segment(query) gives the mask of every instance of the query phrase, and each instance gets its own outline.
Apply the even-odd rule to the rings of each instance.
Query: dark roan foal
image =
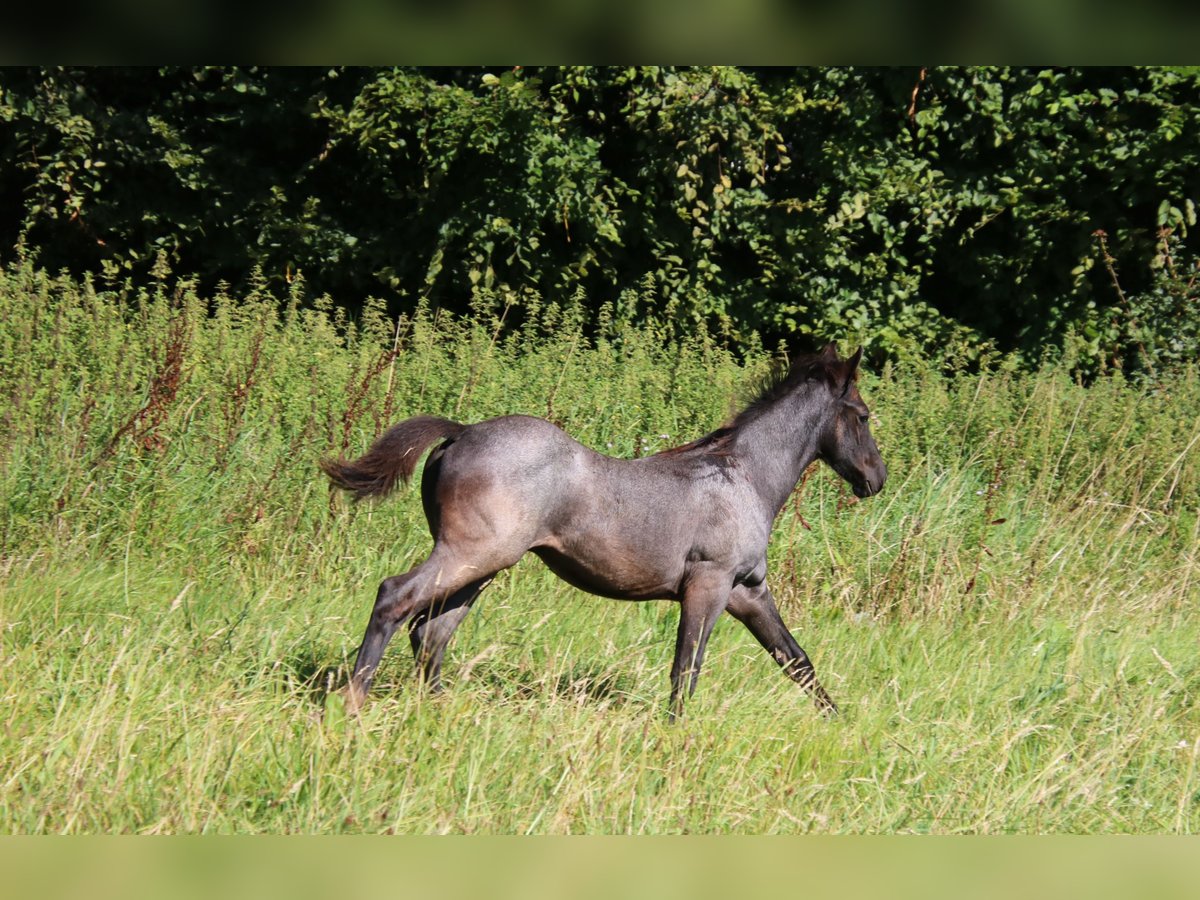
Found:
[[[710,632],[723,611],[743,623],[789,676],[809,691],[820,709],[836,713],[836,707],[817,679],[811,661],[784,624],[768,586],[766,551],[773,522],[809,464],[823,459],[863,498],[879,492],[888,474],[869,429],[869,414],[856,385],[861,350],[842,361],[831,344],[822,354],[799,358],[728,424],[691,443],[644,458],[615,459],[589,449],[546,420],[520,414],[469,425],[422,415],[393,426],[360,458],[352,462],[325,460],[320,464],[334,483],[361,498],[385,494],[411,477],[423,453],[433,444],[422,478],[422,503],[435,542],[430,557],[406,573],[382,581],[346,693],[347,705],[356,710],[365,698],[388,641],[407,622],[419,672],[436,690],[446,645],[485,585],[531,550],[565,581],[592,594],[628,600],[670,599],[682,605],[671,675],[671,717],[681,712],[684,697],[694,691]]]

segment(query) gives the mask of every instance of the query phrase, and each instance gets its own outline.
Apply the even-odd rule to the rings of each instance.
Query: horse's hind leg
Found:
[[[810,692],[819,709],[836,715],[837,707],[817,679],[812,662],[784,624],[769,590],[764,583],[753,588],[741,585],[734,588],[727,609],[729,613],[742,622],[782,668],[789,677]]]
[[[381,583],[369,622],[357,655],[353,674],[345,696],[350,709],[358,709],[368,692],[385,649],[398,627],[412,617],[456,594],[468,585],[480,580],[477,567],[454,563],[449,554],[440,555],[436,552],[427,560],[403,575],[390,577]],[[495,573],[487,570],[488,577]]]
[[[427,686],[435,692],[441,689],[440,672],[445,651],[454,632],[466,617],[474,601],[491,580],[492,575],[473,582],[410,621],[410,640],[418,670]]]

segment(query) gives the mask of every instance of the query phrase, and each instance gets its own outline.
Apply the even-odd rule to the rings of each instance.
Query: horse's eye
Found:
[[[864,424],[868,423],[870,418],[869,414],[859,415],[859,421]]]

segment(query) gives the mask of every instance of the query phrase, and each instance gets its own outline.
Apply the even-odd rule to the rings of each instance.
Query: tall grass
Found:
[[[718,623],[698,693],[681,724],[667,725],[664,700],[676,613],[669,604],[619,604],[576,593],[530,559],[496,579],[450,646],[444,695],[426,695],[414,683],[406,640],[393,642],[366,712],[350,719],[330,691],[343,683],[378,581],[418,562],[430,547],[415,489],[382,504],[353,506],[330,494],[313,465],[321,454],[360,451],[387,423],[424,411],[471,421],[513,411],[551,417],[586,444],[616,455],[646,454],[711,430],[771,360],[765,347],[729,349],[713,336],[664,323],[631,330],[612,314],[588,332],[578,307],[522,303],[520,322],[502,299],[480,295],[474,317],[457,320],[424,308],[397,322],[374,307],[358,322],[256,289],[246,296],[201,297],[185,282],[99,289],[21,265],[0,273],[0,827],[7,832],[349,831],[353,832],[1046,831],[1192,832],[1200,829],[1197,583],[1200,540],[1200,376],[1194,367],[1144,386],[1111,378],[1083,388],[1063,369],[953,374],[932,363],[866,374],[863,387],[892,479],[882,495],[859,504],[828,469],[807,478],[777,523],[771,548],[772,584],[788,621],[844,711],[837,721],[822,719],[735,621]]]

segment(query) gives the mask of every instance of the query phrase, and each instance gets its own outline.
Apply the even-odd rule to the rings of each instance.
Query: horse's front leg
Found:
[[[672,722],[682,713],[685,694],[690,697],[694,692],[708,639],[716,620],[724,610],[729,600],[732,577],[728,570],[706,567],[689,574],[681,602],[681,611],[671,677],[670,717]]]
[[[837,714],[837,707],[817,679],[812,662],[784,624],[771,594],[765,583],[753,587],[738,585],[732,590],[728,606],[729,613],[742,622],[791,679],[797,682],[811,694],[818,708],[829,714]]]

